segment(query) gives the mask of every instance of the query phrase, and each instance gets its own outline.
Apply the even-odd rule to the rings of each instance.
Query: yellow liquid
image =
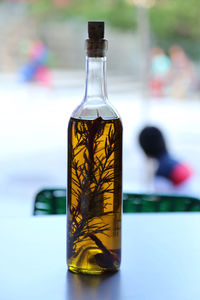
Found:
[[[68,178],[67,199],[68,203],[67,210],[68,217],[67,230],[67,258],[69,270],[79,273],[98,274],[110,271],[115,271],[119,269],[121,258],[121,213],[122,191],[122,127],[120,119],[104,120],[100,117],[94,120],[83,120],[71,118],[69,123],[68,132]]]

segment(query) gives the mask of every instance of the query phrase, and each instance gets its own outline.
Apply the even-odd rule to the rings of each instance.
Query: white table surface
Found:
[[[200,300],[200,213],[175,213],[157,214],[129,214],[123,215],[122,267],[120,271],[112,275],[100,276],[90,276],[73,274],[67,271],[65,259],[66,255],[66,220],[64,216],[33,217],[27,218],[0,218],[0,300],[30,300],[34,299],[41,300],[93,299],[110,300],[125,300],[129,299],[138,300]]]

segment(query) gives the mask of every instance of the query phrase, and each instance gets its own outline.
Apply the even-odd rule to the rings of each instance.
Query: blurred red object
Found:
[[[161,79],[157,78],[153,78],[155,79],[151,79],[150,82],[150,87],[151,95],[155,97],[162,97],[163,95],[164,82]]]
[[[48,67],[44,66],[40,66],[36,72],[35,76],[35,80],[41,83],[42,85],[47,87],[50,88],[52,87],[52,76],[50,71]]]

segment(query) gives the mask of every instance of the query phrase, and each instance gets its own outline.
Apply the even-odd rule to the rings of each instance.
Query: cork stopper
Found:
[[[88,35],[90,39],[103,39],[104,37],[104,22],[90,22],[92,21],[88,22]]]
[[[92,57],[102,57],[106,55],[107,48],[107,44],[108,44],[106,39],[104,39],[104,22],[96,21],[91,21],[89,22],[88,23],[88,37],[89,37],[86,41],[86,50],[87,56]]]

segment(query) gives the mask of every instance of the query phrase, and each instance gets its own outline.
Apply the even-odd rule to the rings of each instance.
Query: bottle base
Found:
[[[113,269],[108,269],[96,270],[92,270],[86,269],[70,266],[68,266],[68,268],[70,272],[78,274],[79,273],[90,275],[99,275],[107,273],[117,273],[115,272],[119,271],[119,269],[111,270]]]

